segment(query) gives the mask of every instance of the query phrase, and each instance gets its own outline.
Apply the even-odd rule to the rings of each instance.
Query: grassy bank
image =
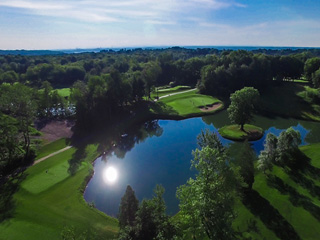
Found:
[[[12,218],[3,221],[0,225],[1,239],[60,239],[62,230],[66,227],[73,228],[77,237],[87,234],[93,233],[97,235],[98,239],[109,239],[113,237],[118,230],[118,226],[117,221],[94,208],[88,206],[83,197],[81,190],[83,188],[85,180],[92,170],[92,162],[97,156],[97,146],[93,145],[88,145],[85,150],[85,154],[82,154],[82,162],[75,174],[71,176],[68,171],[70,159],[78,159],[78,155],[75,148],[69,149],[27,169],[25,173],[26,178],[21,182],[19,191],[13,195],[14,204],[7,210],[13,213]],[[90,232],[84,233],[86,231]]]
[[[244,131],[241,130],[239,125],[231,125],[225,126],[221,128],[218,130],[221,136],[228,139],[236,141],[242,141],[248,139],[246,140],[252,141],[260,139],[263,135],[263,131],[262,128],[252,125],[246,124],[244,126]]]

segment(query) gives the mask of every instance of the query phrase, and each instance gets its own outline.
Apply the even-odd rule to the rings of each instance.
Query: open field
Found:
[[[5,209],[13,212],[13,218],[3,221],[0,225],[1,239],[60,239],[63,228],[73,229],[77,237],[92,233],[96,234],[98,239],[111,239],[118,230],[118,225],[116,220],[89,206],[85,201],[80,190],[84,185],[85,179],[89,174],[92,169],[91,162],[97,157],[96,146],[90,144],[85,151],[85,155],[75,175],[71,176],[68,171],[69,165],[69,160],[77,156],[75,147],[54,156],[27,169],[25,173],[26,178],[21,183],[20,188],[14,196],[15,203],[11,209]],[[61,142],[57,142],[51,145],[57,146],[64,143],[62,139]],[[41,152],[44,153],[49,150],[47,148]]]

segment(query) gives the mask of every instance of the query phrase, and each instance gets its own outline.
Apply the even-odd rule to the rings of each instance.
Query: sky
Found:
[[[191,0],[46,0],[0,0],[0,49],[57,49],[131,47],[162,46],[280,46],[303,47],[320,47],[320,0]]]

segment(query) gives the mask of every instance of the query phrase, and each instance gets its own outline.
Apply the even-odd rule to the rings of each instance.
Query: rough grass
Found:
[[[253,125],[245,124],[244,127],[244,131],[241,130],[239,125],[231,125],[225,126],[221,128],[218,130],[221,136],[225,138],[237,141],[242,141],[246,139],[251,140],[255,140],[260,139],[263,135],[263,129],[259,127]]]
[[[68,146],[68,142],[66,138],[62,138],[60,139],[45,145],[38,150],[36,160],[46,156],[52,153],[64,148]]]
[[[14,196],[15,203],[12,207],[14,212],[13,217],[0,223],[0,230],[1,234],[0,239],[22,239],[26,240],[43,239],[53,240],[61,238],[61,232],[64,227],[73,227],[78,237],[86,230],[96,233],[97,239],[113,239],[118,230],[117,221],[94,208],[89,207],[85,201],[80,190],[82,187],[85,179],[92,167],[91,163],[97,155],[96,152],[97,146],[91,145],[86,148],[86,156],[77,172],[72,176],[68,174],[68,160],[72,158],[76,150],[73,148],[61,153],[27,169],[26,173],[27,177],[22,182],[20,189]]]
[[[222,103],[220,100],[211,96],[198,94],[196,90],[189,92],[175,95],[164,98],[158,102],[163,103],[168,106],[171,110],[173,112],[177,115],[179,115],[185,117],[196,114],[202,115],[204,114],[200,109],[201,106],[204,106],[217,103]],[[214,110],[208,113],[212,113],[222,108],[224,106],[222,106],[218,109]]]

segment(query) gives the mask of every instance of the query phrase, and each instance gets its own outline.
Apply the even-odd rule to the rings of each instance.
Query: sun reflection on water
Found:
[[[118,178],[118,173],[117,169],[111,166],[106,168],[103,171],[103,179],[105,183],[110,183],[108,184],[112,183],[111,184],[115,183]]]

